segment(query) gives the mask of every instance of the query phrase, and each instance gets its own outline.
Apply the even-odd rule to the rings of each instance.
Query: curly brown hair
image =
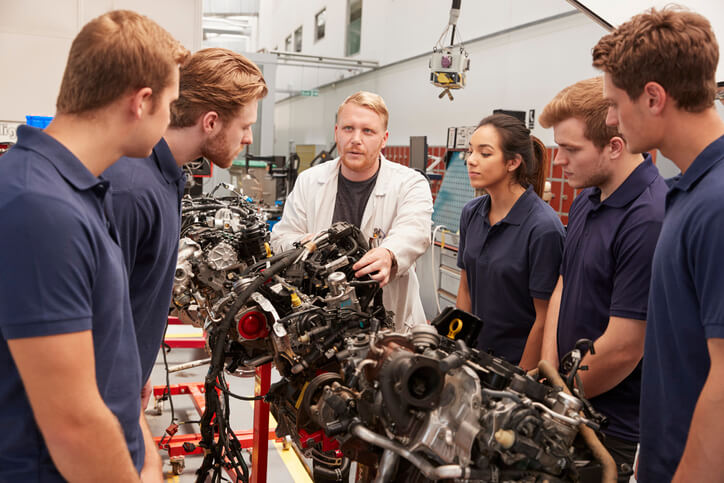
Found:
[[[675,101],[680,109],[692,112],[700,112],[712,106],[715,96],[716,84],[715,75],[719,57],[718,44],[709,21],[701,15],[675,7],[668,7],[661,10],[651,9],[636,16],[599,40],[593,51],[593,66],[609,74],[614,84],[625,91],[632,100],[638,99],[647,83],[652,81],[660,84]]]
[[[171,120],[170,127],[181,128],[194,125],[202,114],[211,111],[215,111],[224,122],[232,119],[249,102],[263,98],[267,95],[268,90],[261,71],[255,64],[245,57],[228,49],[218,48],[206,48],[195,53],[181,66],[180,75],[179,97],[171,106]]]

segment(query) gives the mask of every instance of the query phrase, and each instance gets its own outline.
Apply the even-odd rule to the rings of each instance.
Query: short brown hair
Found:
[[[79,114],[105,107],[127,92],[150,86],[154,95],[159,94],[171,82],[173,69],[187,58],[189,52],[165,30],[149,18],[132,11],[117,10],[108,12],[88,22],[73,40],[56,105],[58,114]]]
[[[387,129],[389,114],[387,107],[382,97],[377,94],[365,91],[360,91],[347,97],[339,107],[337,113],[338,118],[343,106],[347,104],[353,104],[370,109],[376,113],[382,118],[385,130]]]
[[[194,125],[202,114],[211,111],[216,112],[222,120],[227,121],[237,115],[240,109],[253,100],[263,98],[268,92],[266,84],[260,69],[252,62],[243,56],[227,49],[219,48],[206,48],[195,53],[181,66],[180,77],[179,98],[171,105],[171,127],[181,128]]]
[[[561,90],[544,108],[539,118],[540,125],[545,128],[549,128],[570,118],[577,118],[585,124],[584,136],[591,141],[597,148],[602,149],[607,145],[614,136],[622,137],[617,128],[605,125],[609,105],[603,96],[603,77],[596,77],[578,82]]]
[[[713,105],[716,87],[715,74],[719,57],[718,44],[708,19],[698,14],[673,8],[666,8],[662,10],[651,9],[634,17],[601,39],[593,50],[593,66],[610,74],[613,82],[618,88],[623,89],[632,100],[636,100],[641,94],[646,83],[653,81],[659,83],[676,102],[679,108],[691,112],[699,112]]]

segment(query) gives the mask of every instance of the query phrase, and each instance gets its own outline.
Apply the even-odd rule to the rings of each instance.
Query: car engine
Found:
[[[380,286],[368,277],[356,280],[352,267],[369,248],[358,228],[340,222],[298,247],[272,256],[264,246],[268,236],[262,221],[241,197],[230,199],[203,199],[186,202],[173,303],[183,319],[205,328],[212,362],[205,382],[206,410],[201,420],[202,443],[207,453],[197,475],[200,482],[223,466],[234,468],[239,481],[248,481],[248,468],[229,422],[230,398],[253,399],[229,393],[225,377],[272,361],[282,378],[264,395],[278,424],[277,435],[290,437],[298,448],[314,462],[314,481],[347,481],[351,461],[357,462],[357,481],[453,481],[540,482],[615,481],[616,466],[595,435],[603,421],[579,393],[572,396],[570,388],[578,363],[562,378],[544,362],[538,374],[526,374],[522,369],[472,348],[483,323],[476,317],[456,309],[445,310],[429,326],[422,321],[408,333],[395,333],[391,314],[383,308]]]
[[[177,265],[174,281],[172,306],[182,322],[201,327],[208,321],[219,321],[222,302],[232,289],[236,277],[251,265],[267,257],[269,236],[265,221],[257,212],[253,204],[240,194],[232,191],[233,196],[214,198],[212,194],[198,198],[185,197],[182,201],[182,220]]]

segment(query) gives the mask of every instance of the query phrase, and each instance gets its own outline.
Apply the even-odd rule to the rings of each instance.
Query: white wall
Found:
[[[677,0],[673,2],[669,0],[582,0],[583,4],[597,15],[615,27],[627,21],[632,16],[652,7],[661,8],[673,3],[705,16],[710,22],[721,47],[724,42],[724,6],[720,0]],[[724,57],[720,56],[717,72],[717,80],[724,80]]]
[[[375,61],[385,65],[431,51],[448,24],[451,2],[447,0],[362,0],[361,41],[360,52],[351,58]],[[301,2],[294,0],[266,0],[260,3],[258,48],[284,50],[284,39],[301,25],[303,29],[302,53],[333,57],[345,57],[347,0],[308,0]],[[575,10],[563,0],[508,0],[500,2],[477,0],[466,0],[462,5],[456,40],[466,42],[476,38],[543,18]],[[278,70],[277,87],[283,90],[296,90],[307,89],[357,75],[364,71],[356,69],[345,70],[310,67],[285,67],[281,65]],[[314,28],[315,16],[322,8],[326,8],[326,33],[322,40],[314,42]],[[445,35],[443,45],[449,45],[450,36]]]
[[[287,153],[289,139],[298,144],[332,144],[334,117],[338,106],[346,96],[358,90],[370,90],[383,96],[390,110],[389,145],[407,145],[411,135],[427,135],[429,145],[445,145],[448,127],[474,124],[497,108],[522,110],[535,109],[537,114],[560,89],[579,80],[598,75],[591,65],[590,51],[605,30],[580,13],[575,12],[559,18],[469,44],[467,49],[472,59],[467,88],[453,92],[456,100],[438,99],[439,89],[429,83],[428,57],[424,56],[321,88],[319,97],[294,97],[277,103],[275,114],[275,153]],[[553,145],[552,130],[542,130],[537,124],[533,132],[547,144]]]
[[[2,66],[0,77],[0,120],[24,122],[26,114],[53,116],[55,111],[55,102],[72,40],[83,25],[93,18],[109,10],[118,9],[129,9],[147,15],[165,28],[192,52],[201,48],[201,28],[202,0],[1,0],[0,5],[0,62]]]
[[[448,23],[451,2],[447,0],[362,0],[362,40],[360,53],[352,57],[378,61],[383,65],[413,56],[431,49]],[[259,21],[259,47],[271,50],[276,46],[283,51],[285,38],[301,25],[303,26],[303,53],[337,57],[344,57],[347,8],[347,0],[267,0],[260,2]],[[461,15],[457,24],[464,41],[507,28],[574,9],[563,0],[508,0],[501,2],[467,0],[462,2]],[[323,8],[327,9],[326,37],[316,43],[313,36],[315,16]],[[447,35],[445,43],[450,42]]]

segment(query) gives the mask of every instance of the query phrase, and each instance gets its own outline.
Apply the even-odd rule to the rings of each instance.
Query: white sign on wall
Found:
[[[20,122],[10,121],[0,121],[0,143],[17,143],[17,127],[25,123]]]

